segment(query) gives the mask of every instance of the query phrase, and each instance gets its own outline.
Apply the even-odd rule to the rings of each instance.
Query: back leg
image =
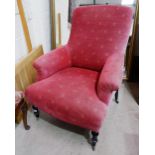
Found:
[[[118,105],[119,102],[118,99],[118,89],[115,93],[115,101]]]
[[[38,108],[34,106],[32,106],[33,112],[36,117],[39,118],[39,113],[40,115]]]

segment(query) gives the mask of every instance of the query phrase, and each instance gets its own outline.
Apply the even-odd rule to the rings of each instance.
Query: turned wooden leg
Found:
[[[115,101],[118,105],[119,102],[118,99],[118,89],[115,93]]]
[[[94,152],[95,148],[95,147],[98,140],[97,138],[99,134],[99,133],[92,131],[91,134],[92,134],[91,145]]]
[[[33,111],[35,116],[38,118],[39,118],[39,111],[37,107],[33,106],[32,107]]]
[[[23,113],[23,123],[26,130],[29,130],[30,128],[30,127],[27,123],[27,115],[28,107],[25,101],[24,102],[24,98],[22,102],[23,102],[23,104],[21,108],[21,109]]]

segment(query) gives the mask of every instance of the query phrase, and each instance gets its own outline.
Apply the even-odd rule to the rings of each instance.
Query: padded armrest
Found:
[[[124,57],[124,54],[112,54],[107,60],[101,72],[98,83],[97,88],[97,92],[100,99],[107,103],[108,103],[110,96],[114,90],[115,91],[118,90],[122,80],[123,74]]]
[[[59,71],[63,69],[71,66],[71,63],[70,54],[67,48],[67,46],[63,46],[61,47],[56,49],[49,52],[50,53],[45,54],[37,59],[34,63],[33,65],[34,67],[37,71],[37,80],[41,80],[47,78],[58,71]]]

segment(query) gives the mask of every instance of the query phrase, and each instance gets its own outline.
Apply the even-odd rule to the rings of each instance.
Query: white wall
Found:
[[[55,11],[56,27],[56,43],[58,43],[58,23],[57,16],[59,12],[61,15],[61,35],[62,35],[61,37],[62,41],[62,45],[66,44],[68,40],[70,31],[68,25],[68,3],[69,5],[68,0],[55,0]]]
[[[29,30],[31,40],[33,48],[41,44],[43,45],[43,48],[45,52],[49,51],[51,48],[51,31],[50,12],[50,0],[22,0],[24,9],[25,15],[27,22]],[[17,3],[16,4],[16,9],[15,20],[16,25],[15,26],[16,29],[15,34],[16,37],[15,42],[15,46],[16,62],[23,57],[27,55],[27,48],[24,36],[20,18],[18,10]]]
[[[121,4],[121,1],[123,0],[96,0],[96,3],[99,4],[103,4],[107,3],[112,4]]]
[[[21,23],[18,9],[17,4],[16,2],[15,9],[15,58],[16,62],[22,57],[24,57],[27,53],[27,48],[25,40],[23,31]]]

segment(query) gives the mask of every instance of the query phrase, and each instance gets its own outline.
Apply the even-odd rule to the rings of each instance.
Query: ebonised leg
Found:
[[[115,93],[115,101],[118,105],[119,102],[118,99],[118,89]]]
[[[33,111],[35,116],[38,118],[39,118],[39,111],[37,107],[33,106],[32,107]]]
[[[99,134],[99,133],[93,131],[91,132],[92,136],[91,143],[93,151],[95,150],[95,147],[98,140],[97,138]]]
[[[27,123],[27,115],[28,107],[24,100],[23,99],[23,104],[21,108],[21,109],[23,113],[23,123],[26,130],[29,130],[30,128],[30,127]]]

